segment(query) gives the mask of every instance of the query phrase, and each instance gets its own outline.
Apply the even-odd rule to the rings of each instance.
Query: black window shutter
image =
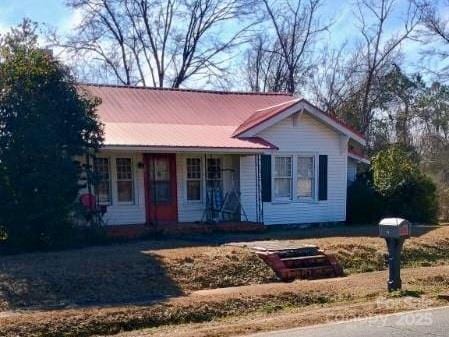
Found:
[[[271,155],[262,155],[261,158],[261,177],[262,201],[265,202],[271,202]]]
[[[321,200],[327,200],[328,198],[328,156],[326,155],[319,155],[319,176],[318,199]]]

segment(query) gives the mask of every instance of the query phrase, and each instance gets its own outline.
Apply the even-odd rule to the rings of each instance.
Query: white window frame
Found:
[[[294,193],[293,185],[294,177],[294,156],[290,154],[279,154],[273,156],[272,165],[272,192],[273,200],[278,201],[291,201],[293,197]],[[290,158],[291,164],[291,174],[288,178],[288,176],[278,176],[280,177],[275,176],[276,158]],[[275,183],[276,179],[290,179],[290,197],[276,197],[275,192]]]
[[[111,157],[103,156],[97,156],[94,160],[93,166],[94,170],[95,173],[96,169],[96,165],[95,160],[98,159],[106,159],[108,162],[108,177],[109,175],[108,181],[108,185],[109,201],[100,201],[98,200],[99,205],[106,206],[111,206],[113,203],[113,199],[114,197],[112,188],[113,182],[112,160]],[[95,183],[93,187],[94,191],[94,195],[97,197],[97,193]]]
[[[199,156],[189,156],[185,158],[185,176],[184,174],[185,182],[185,199],[187,203],[192,204],[199,204],[203,203],[204,197],[204,176],[203,161],[201,157]],[[195,159],[199,160],[200,164],[200,178],[188,178],[188,165],[187,163],[189,159]],[[188,199],[188,182],[190,181],[199,181],[200,183],[200,199],[198,200],[192,200]]]
[[[272,156],[271,172],[272,180],[272,203],[286,203],[309,202],[317,202],[318,200],[318,157],[318,153],[314,152],[300,152],[290,153],[292,152],[284,153],[280,152]],[[291,185],[290,183],[291,197],[289,198],[280,198],[275,196],[275,165],[276,157],[291,157],[292,168]],[[312,197],[298,197],[297,185],[298,177],[298,157],[313,157],[314,165],[314,176],[313,193]]]
[[[295,195],[297,200],[300,201],[315,201],[317,198],[317,164],[316,166],[317,159],[317,155],[315,154],[299,154],[295,156],[296,163],[295,182]],[[299,196],[299,192],[297,186],[299,178],[300,178],[298,174],[298,162],[299,158],[312,158],[313,172],[313,176],[308,179],[313,179],[312,186],[312,194],[310,197],[306,196]]]
[[[135,178],[134,161],[133,157],[127,156],[116,156],[115,158],[114,156],[115,176],[115,188],[116,194],[115,198],[118,205],[135,205],[136,201],[136,194],[135,181],[134,183]],[[119,159],[129,159],[130,161],[131,169],[131,173],[132,199],[131,201],[119,201],[119,197],[118,186],[119,181],[128,181],[130,180],[119,179],[121,180],[118,179],[118,173],[117,160]]]
[[[224,189],[224,179],[223,174],[224,160],[223,156],[208,156],[205,160],[205,170],[204,174],[205,186],[204,192],[207,193],[208,185],[209,180],[213,180],[221,182],[220,183],[222,188]],[[220,179],[208,179],[208,175],[209,171],[208,162],[209,159],[219,160],[220,162]]]

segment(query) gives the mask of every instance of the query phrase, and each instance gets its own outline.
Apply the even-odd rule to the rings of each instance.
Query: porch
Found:
[[[245,231],[260,230],[260,226],[255,228],[253,223],[262,223],[262,219],[256,211],[262,207],[260,196],[260,173],[258,167],[259,154],[253,153],[185,152],[170,153],[166,152],[124,151],[104,150],[97,155],[94,166],[100,178],[99,182],[92,188],[98,202],[107,209],[103,219],[111,235],[133,236],[146,231],[167,232],[207,232],[209,227],[221,231]]]

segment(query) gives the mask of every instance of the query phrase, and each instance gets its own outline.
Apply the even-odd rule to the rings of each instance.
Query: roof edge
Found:
[[[348,157],[349,157],[360,162],[364,163],[369,165],[371,162],[369,158],[366,155],[357,153],[354,151],[350,149],[348,149]]]
[[[78,86],[95,87],[100,87],[124,89],[137,89],[141,90],[164,91],[186,92],[201,93],[205,93],[223,95],[238,95],[261,96],[280,96],[293,97],[293,95],[289,93],[285,92],[262,92],[240,91],[227,91],[221,90],[199,89],[175,88],[166,88],[142,86],[124,85],[103,84],[91,83],[77,83]]]
[[[252,129],[258,126],[283,113],[290,108],[297,104],[302,102],[307,104],[315,109],[324,117],[328,118],[362,140],[363,140],[365,146],[366,140],[365,136],[362,133],[351,126],[336,116],[325,112],[321,109],[313,104],[309,101],[303,97],[295,100],[289,101],[292,103],[287,105],[282,109],[281,109],[272,115],[262,119],[253,125],[240,129],[240,126],[235,130],[232,136],[234,137],[238,137]],[[258,111],[254,112],[257,113]]]
[[[240,126],[233,132],[232,137],[238,137],[242,135],[244,133],[271,119],[273,117],[282,113],[296,104],[302,101],[305,98],[301,98],[299,99],[295,99],[280,104],[255,111],[255,113],[270,109],[271,108],[279,106],[285,105],[284,107],[271,116],[269,116],[258,121],[253,125],[249,125],[249,126],[242,129],[240,129]],[[251,116],[248,118],[251,119]],[[245,123],[244,121],[242,124]]]

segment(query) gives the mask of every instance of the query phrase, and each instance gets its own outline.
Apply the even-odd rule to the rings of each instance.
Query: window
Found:
[[[292,157],[275,157],[274,168],[274,198],[279,199],[291,199],[292,195]]]
[[[150,178],[152,182],[153,200],[154,204],[169,203],[171,200],[171,193],[170,186],[171,188],[170,177],[170,162],[168,158],[164,157],[153,158],[151,170],[151,176]]]
[[[315,192],[315,170],[314,157],[312,156],[303,157],[298,155],[297,160],[297,198],[314,198]]]
[[[222,172],[221,159],[219,158],[208,158],[207,161],[207,188],[210,189],[222,189]]]
[[[201,201],[201,193],[202,195],[201,186],[201,158],[186,158],[187,176],[187,201]]]
[[[94,163],[94,168],[96,177],[95,186],[95,193],[97,199],[100,204],[110,204],[111,202],[110,174],[109,158],[95,158]]]
[[[129,158],[117,158],[116,161],[117,185],[117,198],[118,202],[130,203],[134,201],[133,180],[132,160]]]

